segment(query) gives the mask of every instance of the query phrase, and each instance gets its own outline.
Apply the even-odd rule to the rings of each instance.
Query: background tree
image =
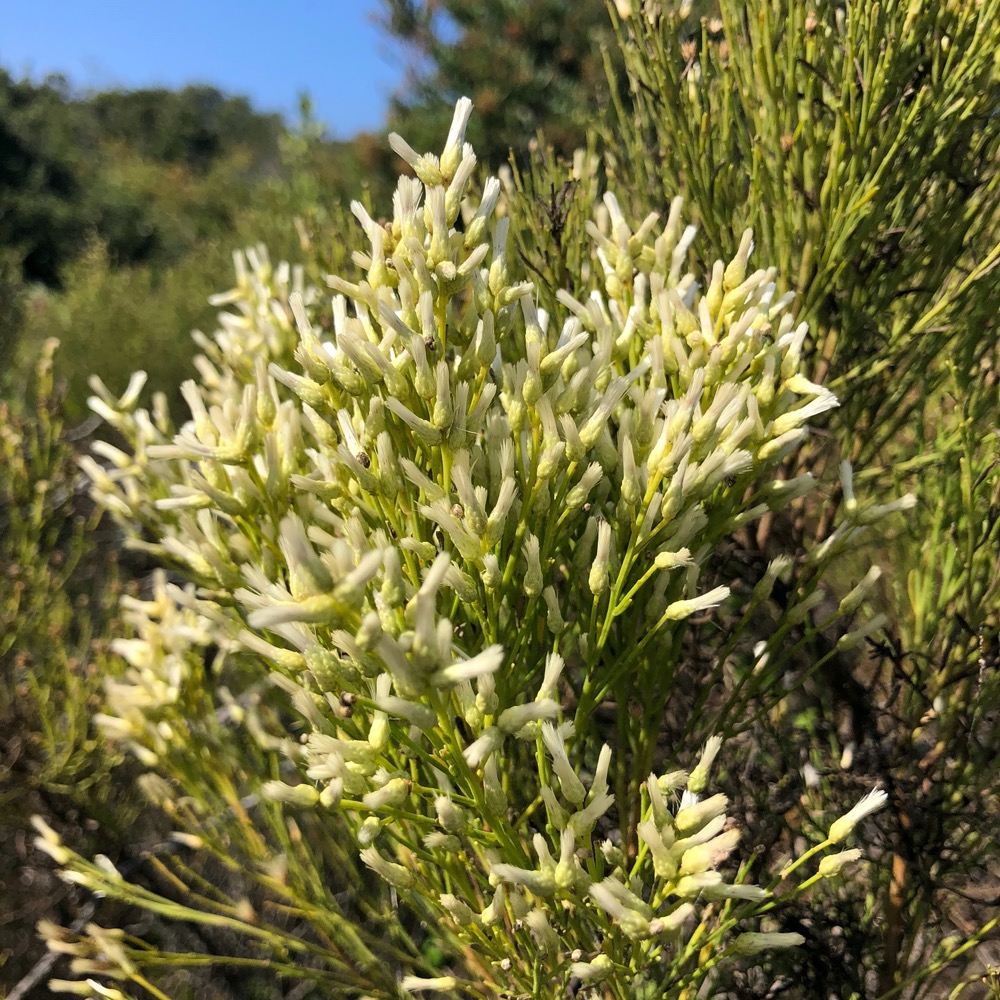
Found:
[[[283,131],[283,124],[278,114],[263,114],[254,110],[246,97],[228,96],[211,86],[193,85],[180,90],[150,89],[105,92],[94,95],[85,104],[105,139],[125,142],[144,157],[161,162],[180,163],[202,171],[235,148],[243,148],[250,152],[258,171],[273,171],[278,167],[277,142]]]
[[[379,168],[365,139],[331,143],[317,123],[308,120],[289,132],[278,115],[257,113],[248,101],[205,86],[74,95],[65,80],[17,81],[0,69],[0,291],[0,388],[6,395],[24,382],[44,341],[54,336],[63,344],[53,363],[68,385],[67,414],[71,420],[85,416],[86,381],[97,357],[108,359],[110,382],[123,385],[136,366],[150,372],[150,388],[173,392],[191,373],[190,329],[211,324],[215,311],[207,302],[209,294],[229,281],[232,250],[264,239],[283,258],[307,260],[317,267],[329,267],[337,254],[335,207],[346,195],[361,196],[364,173],[378,180]]]
[[[0,247],[20,253],[24,280],[58,287],[61,269],[95,237],[105,244],[113,260],[124,265],[177,258],[207,226],[230,230],[237,205],[245,202],[246,185],[277,172],[279,164],[278,138],[283,128],[279,116],[255,113],[245,98],[228,97],[212,87],[189,87],[177,92],[162,89],[101,93],[81,100],[73,96],[65,80],[55,77],[39,85],[14,79],[0,69],[0,192],[5,208],[0,224]],[[190,197],[191,190],[214,174],[225,173],[226,199],[209,186],[204,198]]]
[[[447,128],[456,98],[469,95],[477,109],[468,135],[482,161],[495,166],[505,162],[511,148],[521,152],[540,128],[557,151],[567,154],[585,143],[587,130],[603,100],[606,87],[604,55],[606,45],[614,49],[604,0],[383,0],[383,27],[410,50],[413,60],[406,98],[393,99],[389,124],[419,148],[431,148]]]
[[[55,285],[67,245],[77,244],[87,226],[89,206],[78,172],[81,146],[87,145],[67,99],[64,81],[53,79],[38,87],[26,82],[18,83],[0,69],[0,197],[5,207],[0,219],[0,246],[20,255],[24,278]]]

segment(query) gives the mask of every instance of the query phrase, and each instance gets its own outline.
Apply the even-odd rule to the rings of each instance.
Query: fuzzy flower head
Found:
[[[887,795],[885,791],[877,789],[870,792],[857,803],[848,813],[833,822],[827,836],[827,840],[832,843],[839,843],[846,839],[854,829],[863,819],[882,808],[887,803]]]

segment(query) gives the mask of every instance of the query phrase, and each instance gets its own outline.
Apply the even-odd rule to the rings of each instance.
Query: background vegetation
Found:
[[[0,357],[5,362],[2,386],[17,386],[45,340],[56,336],[63,346],[56,364],[67,391],[67,413],[77,422],[86,415],[86,379],[99,357],[110,382],[123,385],[138,366],[149,369],[151,389],[173,392],[190,373],[190,330],[213,321],[207,297],[230,281],[234,248],[263,239],[284,257],[293,254],[330,205],[362,192],[362,177],[370,175],[363,136],[353,143],[326,142],[303,100],[301,121],[289,132],[277,116],[257,114],[244,98],[228,97],[209,87],[105,93],[77,99],[62,79],[35,84],[0,73],[0,277],[5,312]]]
[[[828,538],[840,496],[836,463],[847,456],[861,469],[860,488],[893,497],[914,489],[922,502],[877,552],[883,574],[871,602],[887,623],[864,657],[840,658],[781,711],[758,721],[751,737],[789,776],[787,787],[767,787],[752,766],[728,779],[741,821],[767,814],[775,821],[761,854],[798,838],[809,804],[838,798],[866,779],[881,781],[891,793],[872,881],[830,895],[825,912],[796,914],[812,941],[837,942],[829,962],[817,951],[741,971],[729,996],[767,996],[788,979],[806,996],[989,995],[990,963],[998,960],[995,908],[1000,892],[1000,852],[992,819],[997,809],[1000,621],[997,352],[1000,125],[1000,10],[996,3],[815,5],[770,2],[681,5],[543,0],[384,1],[384,28],[413,48],[413,80],[386,123],[419,150],[439,147],[458,94],[477,104],[470,136],[485,163],[496,168],[514,152],[505,205],[523,232],[516,265],[553,303],[560,287],[583,299],[590,288],[574,285],[593,202],[609,177],[634,221],[680,194],[702,234],[695,248],[705,266],[734,255],[746,226],[755,228],[757,261],[774,264],[812,332],[806,347],[813,378],[834,388],[843,404],[785,474],[790,479],[808,466],[826,480],[824,500],[731,538],[716,572],[753,588],[774,552]],[[385,206],[392,161],[382,136],[328,143],[306,104],[291,127],[211,88],[74,96],[64,80],[33,84],[0,73],[0,349],[3,435],[0,456],[0,778],[6,922],[13,935],[0,946],[0,983],[16,984],[39,955],[28,928],[44,911],[70,922],[91,911],[42,873],[24,845],[27,816],[41,810],[75,847],[126,861],[137,804],[110,775],[119,762],[87,720],[118,660],[108,652],[118,593],[146,586],[150,564],[133,554],[117,566],[117,538],[83,497],[74,462],[85,450],[87,377],[94,368],[118,392],[136,367],[183,412],[177,386],[192,374],[190,330],[215,324],[207,296],[231,285],[231,250],[263,240],[274,258],[299,262],[318,285],[329,270],[344,271],[345,199]],[[831,639],[809,621],[804,656],[828,657]]]

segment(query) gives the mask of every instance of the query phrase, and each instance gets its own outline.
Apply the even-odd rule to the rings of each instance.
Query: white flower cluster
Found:
[[[775,291],[773,271],[749,271],[750,234],[730,264],[716,264],[704,291],[685,267],[694,235],[675,201],[661,230],[654,215],[632,230],[614,196],[604,196],[603,226],[590,226],[601,289],[579,299],[562,290],[558,318],[536,308],[531,285],[512,278],[507,217],[495,219],[501,184],[490,178],[477,204],[466,193],[477,161],[463,137],[472,105],[462,99],[441,157],[417,154],[397,136],[390,141],[417,176],[400,180],[388,223],[353,205],[368,245],[354,256],[364,278],[332,277],[332,334],[315,321],[321,298],[285,267],[273,271],[262,251],[239,261],[239,285],[216,302],[229,308],[214,339],[201,338],[200,380],[183,386],[192,418],[175,433],[160,403],[149,413],[135,408],[137,385],[118,401],[96,380],[94,406],[131,444],[131,454],[102,445],[103,464],[86,463],[97,496],[141,546],[182,569],[201,589],[131,605],[139,635],[119,646],[133,670],[110,690],[104,725],[132,742],[150,767],[178,732],[142,721],[177,697],[175,644],[206,641],[254,655],[306,727],[300,745],[273,733],[298,769],[295,780],[262,782],[263,795],[292,806],[338,808],[351,824],[364,862],[426,914],[429,906],[458,935],[511,971],[513,935],[582,979],[627,973],[630,960],[612,941],[678,937],[709,900],[761,901],[763,889],[729,883],[718,868],[737,843],[722,795],[700,797],[719,742],[712,740],[695,772],[648,779],[634,856],[593,838],[615,801],[607,788],[612,756],[589,714],[626,670],[653,675],[652,653],[691,617],[728,599],[725,586],[698,592],[699,574],[720,540],[739,526],[801,494],[810,482],[768,483],[767,474],[803,439],[809,422],[837,401],[798,370],[804,337]],[[655,966],[670,950],[646,948],[635,954]],[[667,807],[671,792],[686,787],[675,812]],[[591,772],[582,765],[588,747],[596,751]]]
[[[106,679],[104,711],[96,714],[93,719],[111,737],[126,744],[143,764],[152,767],[177,744],[179,735],[170,721],[183,712],[186,695],[203,680],[204,664],[199,652],[216,643],[228,648],[233,646],[223,638],[218,616],[213,620],[199,613],[192,588],[183,591],[175,587],[168,592],[164,575],[156,573],[151,601],[144,601],[127,595],[121,599],[122,620],[132,629],[133,637],[112,640],[112,648],[128,665],[121,676]]]

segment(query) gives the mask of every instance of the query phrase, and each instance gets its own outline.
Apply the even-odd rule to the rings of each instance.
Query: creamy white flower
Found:
[[[688,780],[688,791],[697,795],[702,793],[706,787],[711,768],[722,746],[722,739],[718,736],[712,736],[708,740],[697,765],[692,771]]]
[[[887,793],[880,789],[875,789],[862,798],[848,813],[833,822],[827,836],[827,840],[833,843],[839,843],[848,837],[858,823],[871,814],[882,808],[887,802]]]
[[[588,891],[598,905],[607,912],[627,936],[634,939],[640,939],[650,936],[650,922],[653,917],[653,910],[642,900],[620,883],[609,878],[602,882],[591,885]]]
[[[564,741],[557,729],[550,723],[545,723],[542,727],[542,733],[543,741],[552,759],[552,766],[558,778],[561,790],[565,798],[573,804],[578,806],[582,804],[586,794],[584,786],[569,761]]]
[[[730,594],[729,588],[725,586],[719,586],[708,592],[691,599],[677,601],[669,605],[662,616],[667,620],[681,620],[699,612],[715,607],[722,603]]]
[[[402,866],[383,858],[378,849],[373,846],[362,850],[359,856],[363,863],[374,871],[396,889],[409,889],[415,884],[414,874]]]

